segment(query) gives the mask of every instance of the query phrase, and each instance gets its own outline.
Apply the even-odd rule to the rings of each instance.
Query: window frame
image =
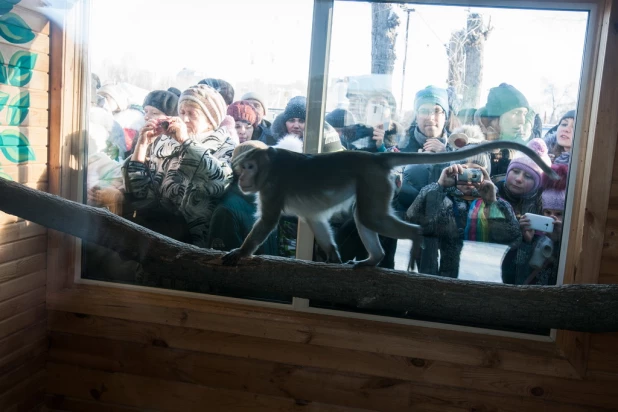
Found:
[[[429,333],[446,341],[476,349],[484,341],[484,346],[508,348],[524,345],[530,360],[543,358],[545,362],[528,362],[526,372],[571,377],[583,377],[586,369],[590,334],[552,329],[551,336],[543,337],[456,326],[309,308],[304,299],[295,300],[291,306],[160,289],[87,280],[79,277],[81,265],[79,239],[49,230],[48,277],[48,309],[107,315],[114,310],[112,302],[130,308],[158,307],[168,310],[186,306],[191,313],[243,317],[254,319],[278,318],[290,325],[324,323],[325,345],[356,348],[353,342],[340,342],[336,335],[338,330],[348,330],[355,325],[373,325],[374,330],[362,332],[385,342],[386,348],[374,348],[378,352],[400,354],[399,350],[387,345],[402,340],[410,342]],[[578,98],[577,143],[574,149],[574,178],[570,178],[565,233],[568,237],[563,246],[563,284],[598,283],[616,145],[614,137],[618,132],[618,125],[607,108],[617,104],[612,92],[618,84],[608,73],[618,70],[616,58],[606,54],[617,46],[610,19],[613,5],[615,19],[618,4],[609,0],[535,2],[530,0],[501,1],[500,6],[552,9],[590,10],[581,82],[584,87]],[[49,181],[49,192],[73,200],[80,199],[82,185],[84,128],[88,95],[88,57],[87,26],[88,0],[74,2],[51,27],[50,74]],[[305,148],[307,153],[318,153],[321,145],[332,20],[334,0],[315,0],[309,77]],[[307,259],[314,239],[307,227],[300,225],[298,242],[311,247],[300,247],[296,257]],[[148,319],[146,315],[117,312],[117,316]],[[475,6],[499,7],[493,1],[474,1]],[[470,1],[448,0],[448,4],[469,6]],[[449,354],[442,350],[434,356],[448,359]],[[423,4],[443,4],[443,1],[427,0]],[[399,0],[390,3],[407,3]]]

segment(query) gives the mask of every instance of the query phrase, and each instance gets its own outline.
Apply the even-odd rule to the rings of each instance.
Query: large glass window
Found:
[[[305,0],[292,3],[282,1],[252,2],[240,0],[199,4],[189,0],[169,2],[91,0],[90,4],[89,51],[90,97],[86,200],[89,204],[104,207],[136,223],[183,242],[225,251],[239,246],[255,220],[255,196],[244,196],[238,189],[230,165],[235,146],[247,140],[259,141],[272,146],[287,132],[286,122],[271,123],[287,109],[295,131],[304,127],[313,1]],[[86,244],[82,258],[84,278],[196,291],[201,291],[199,282],[148,276],[137,262],[125,260],[104,248]],[[294,258],[296,250],[297,222],[295,218],[282,218],[278,229],[260,249],[258,253]],[[183,124],[183,132],[174,137],[144,133],[159,118]],[[296,144],[302,151],[302,139]]]
[[[347,149],[375,151],[453,151],[465,145],[491,140],[515,141],[535,147],[547,162],[566,174],[571,160],[571,145],[575,135],[574,125],[588,16],[587,12],[498,8],[479,8],[413,4],[397,4],[339,1],[334,6],[326,117],[338,130]],[[492,282],[555,284],[557,266],[539,257],[542,267],[533,281],[528,259],[541,249],[555,263],[559,258],[559,235],[564,207],[563,192],[549,188],[554,182],[543,182],[543,172],[526,157],[506,150],[470,159],[461,168],[483,168],[495,184],[496,203],[492,201],[486,220],[480,210],[488,205],[479,194],[479,183],[465,188],[444,171],[450,164],[409,166],[395,172],[401,183],[392,205],[400,217],[423,226],[427,234],[418,264],[421,273]],[[393,256],[392,266],[405,271],[409,265],[410,241],[399,240],[396,247],[383,238],[383,245]],[[540,220],[554,223],[554,232],[520,230],[527,225],[526,213],[550,218]],[[553,267],[551,276],[545,273],[549,265]],[[554,237],[553,246],[544,240]]]
[[[451,152],[488,141],[513,141],[532,147],[562,178],[550,181],[530,158],[512,150],[500,150],[451,163],[412,165],[392,170],[393,212],[402,220],[422,226],[424,237],[419,255],[410,259],[411,240],[380,237],[385,257],[379,266],[435,276],[519,285],[559,283],[563,232],[570,216],[566,203],[571,167],[575,161],[576,121],[589,12],[510,8],[338,1],[334,2],[326,88],[323,152],[345,150],[375,152]],[[226,250],[238,247],[255,221],[255,198],[240,193],[230,164],[243,142],[303,151],[303,141],[316,138],[305,134],[313,1],[257,3],[239,0],[200,5],[184,0],[169,4],[91,0],[90,5],[89,62],[90,88],[89,132],[85,200],[170,237],[202,247]],[[149,276],[139,265],[96,245],[83,245],[82,274],[84,278],[202,292],[200,281]],[[258,253],[293,258],[299,249],[313,249],[313,260],[325,260],[325,253],[301,236],[297,245],[298,219],[284,216]],[[353,220],[353,208],[329,222],[343,261],[364,259],[367,254]],[[276,296],[262,291],[237,297],[291,302],[292,296]],[[313,307],[361,311],[355,307],[340,307],[331,302],[311,301]],[[402,316],[385,310],[379,314]],[[310,82],[323,81],[315,75]]]

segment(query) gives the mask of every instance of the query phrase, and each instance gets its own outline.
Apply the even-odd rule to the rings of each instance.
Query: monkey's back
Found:
[[[323,154],[313,155],[296,153],[282,149],[277,149],[277,155],[272,160],[271,171],[269,181],[279,186],[288,193],[305,193],[308,188],[336,189],[349,185],[350,181],[355,181],[369,170],[382,167],[374,154],[360,151],[345,151]]]

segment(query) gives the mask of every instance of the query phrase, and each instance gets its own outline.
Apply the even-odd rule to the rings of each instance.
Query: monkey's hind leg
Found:
[[[354,263],[354,268],[359,268],[367,266],[375,267],[380,263],[385,256],[385,253],[380,243],[378,233],[369,229],[361,223],[356,212],[355,213],[355,221],[359,236],[368,253],[368,258]]]
[[[370,230],[374,230],[381,235],[392,238],[399,239],[410,239],[413,243],[411,254],[412,261],[414,261],[420,257],[420,254],[422,242],[422,227],[418,225],[408,223],[403,221],[388,213],[386,215],[380,216],[374,216],[368,221]]]
[[[332,263],[342,263],[341,258],[333,238],[332,232],[329,224],[327,221],[317,220],[311,220],[307,219],[307,222],[313,232],[318,245],[327,253],[327,262]]]

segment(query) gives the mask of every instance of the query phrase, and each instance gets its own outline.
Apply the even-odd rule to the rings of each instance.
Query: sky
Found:
[[[268,83],[306,82],[308,74],[312,9],[312,0],[235,0],[200,2],[189,0],[129,0],[93,0],[90,45],[93,71],[104,61],[124,62],[131,67],[147,69],[171,76],[188,67],[211,77],[219,77],[233,83],[258,79]],[[485,100],[490,87],[506,82],[520,89],[532,104],[544,100],[543,90],[548,79],[560,87],[579,84],[587,16],[585,12],[562,12],[537,10],[489,9],[426,5],[409,5],[415,9],[410,16],[403,110],[411,108],[415,91],[431,84],[446,87],[447,63],[444,46],[453,31],[465,27],[467,11],[478,12],[494,27],[485,45],[485,69],[481,101]],[[329,79],[369,74],[371,63],[371,5],[367,3],[337,1],[334,10]],[[406,13],[399,11],[402,18],[396,46],[397,59],[392,79],[392,89],[395,97],[400,100],[405,39]],[[333,92],[328,98],[331,104],[336,98]]]

